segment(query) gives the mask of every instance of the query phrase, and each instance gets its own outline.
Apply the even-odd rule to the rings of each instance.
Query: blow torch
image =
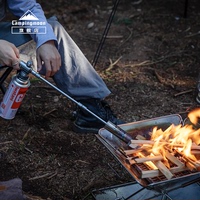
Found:
[[[132,138],[131,137],[128,133],[118,126],[109,121],[107,122],[105,121],[97,115],[91,111],[85,106],[79,102],[72,98],[72,97],[65,93],[54,85],[44,78],[37,72],[32,69],[32,63],[33,62],[29,61],[26,63],[22,61],[20,63],[20,67],[22,71],[24,71],[25,74],[29,74],[30,73],[50,86],[63,95],[73,102],[78,106],[89,113],[102,122],[105,126],[104,128],[126,143],[128,144],[130,143]]]

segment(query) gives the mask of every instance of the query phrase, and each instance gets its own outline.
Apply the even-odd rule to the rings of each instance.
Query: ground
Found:
[[[95,68],[106,83],[112,93],[107,99],[117,116],[127,123],[167,115],[179,113],[185,118],[188,112],[198,106],[196,101],[198,76],[200,60],[200,44],[199,40],[200,28],[200,15],[199,10],[200,2],[196,0],[189,0],[187,15],[184,14],[185,6],[185,0],[169,0],[165,1],[159,0],[121,0],[117,9],[106,40],[97,62]],[[82,199],[93,190],[133,181],[133,179],[107,150],[94,134],[77,134],[72,131],[72,112],[75,107],[73,103],[50,87],[35,78],[31,77],[31,85],[16,117],[12,120],[0,119],[1,130],[0,135],[0,148],[1,152],[0,169],[0,180],[7,180],[17,177],[23,180],[23,191],[32,199],[64,200],[69,199]],[[47,17],[56,15],[60,21],[91,63],[92,63],[103,33],[111,12],[114,1],[69,0],[47,1],[40,0]]]

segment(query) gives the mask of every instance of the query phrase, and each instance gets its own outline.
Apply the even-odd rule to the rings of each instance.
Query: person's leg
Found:
[[[75,43],[71,38],[63,27],[60,23],[54,20],[53,21],[49,21],[53,28],[55,34],[58,40],[58,49],[61,55],[62,59],[62,66],[60,71],[53,77],[56,84],[60,86],[61,89],[65,91],[65,88],[67,88],[66,92],[67,92],[73,97],[88,108],[91,111],[107,122],[107,121],[111,121],[116,124],[122,123],[122,121],[117,119],[113,114],[109,106],[103,99],[111,93],[102,79],[97,73]],[[104,124],[100,121],[87,112],[82,109],[77,108],[77,115],[74,124],[73,128],[75,132],[90,132],[97,133],[98,131]]]
[[[58,49],[62,59],[62,66],[60,71],[57,72],[53,78],[56,84],[64,91],[68,93],[73,97],[77,99],[83,99],[94,98],[103,99],[111,93],[102,79],[97,73],[75,43],[68,34],[60,23],[54,20],[48,22],[52,25],[55,34],[58,40]]]

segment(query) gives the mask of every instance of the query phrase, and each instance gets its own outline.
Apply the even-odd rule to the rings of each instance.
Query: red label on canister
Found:
[[[14,100],[12,105],[11,108],[12,109],[18,109],[19,108],[22,101],[28,88],[21,88],[17,91],[19,92],[15,95],[15,100]]]
[[[28,90],[29,85],[21,87],[20,86],[15,84],[14,79],[13,79],[10,84],[4,96],[0,106],[0,116],[5,119],[13,119],[15,116],[17,111],[20,106],[23,99],[25,95],[27,90]]]

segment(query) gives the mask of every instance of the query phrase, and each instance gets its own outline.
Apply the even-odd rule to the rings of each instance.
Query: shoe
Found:
[[[76,113],[76,119],[73,124],[73,130],[74,132],[83,133],[98,133],[99,129],[104,127],[105,125],[103,122],[98,119],[88,112],[78,107]],[[78,101],[89,109],[87,110],[89,110],[98,116],[105,121],[105,122],[110,121],[116,125],[122,124],[124,123],[123,121],[116,118],[116,117],[111,110],[110,107],[106,101],[98,99],[87,99],[83,100]]]

